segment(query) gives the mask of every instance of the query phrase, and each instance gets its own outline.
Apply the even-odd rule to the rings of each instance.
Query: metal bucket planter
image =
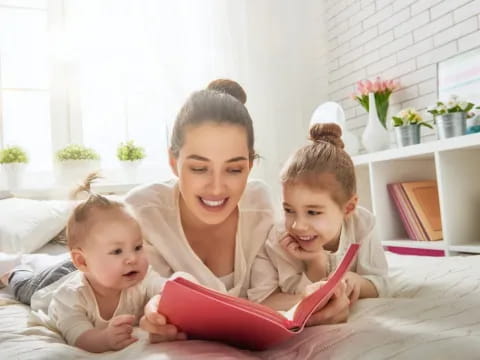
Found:
[[[420,126],[415,124],[407,125],[394,127],[395,130],[396,140],[399,147],[403,147],[420,143]]]
[[[439,139],[444,139],[459,136],[466,134],[466,113],[462,112],[456,112],[440,115],[435,115],[435,121],[437,129],[437,135]]]

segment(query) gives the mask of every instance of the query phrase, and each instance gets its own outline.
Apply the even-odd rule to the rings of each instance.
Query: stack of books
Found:
[[[415,240],[426,241],[441,240],[443,237],[437,183],[433,180],[427,181],[405,182],[388,184],[387,187],[390,195],[397,209],[404,227],[410,239]]]

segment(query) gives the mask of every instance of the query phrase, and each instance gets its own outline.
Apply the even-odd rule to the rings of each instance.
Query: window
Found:
[[[30,158],[30,169],[35,170],[43,170],[52,168],[51,153],[51,132],[49,82],[48,48],[47,35],[47,16],[46,1],[0,1],[0,145],[19,145],[27,151]]]

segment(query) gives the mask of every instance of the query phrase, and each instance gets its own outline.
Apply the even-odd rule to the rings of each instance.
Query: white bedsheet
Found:
[[[7,359],[137,359],[331,359],[480,359],[480,256],[441,258],[413,257],[388,254],[392,275],[392,286],[394,298],[362,300],[353,307],[349,321],[345,324],[307,328],[295,338],[273,349],[262,352],[248,352],[215,342],[191,341],[149,345],[142,332],[140,341],[121,351],[100,355],[90,354],[65,344],[59,335],[41,327],[26,327],[28,307],[18,304],[0,305],[0,359]],[[0,299],[7,300],[5,293],[0,293]]]

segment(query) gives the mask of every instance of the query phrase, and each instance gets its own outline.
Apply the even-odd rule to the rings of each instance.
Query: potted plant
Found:
[[[476,114],[472,112],[468,115],[467,122],[467,126],[466,133],[468,134],[479,133],[480,131],[480,114]],[[478,106],[474,109],[480,109],[480,106]]]
[[[389,99],[392,93],[400,87],[398,81],[392,80],[382,80],[378,76],[375,81],[365,80],[357,82],[357,93],[352,94],[352,99],[358,102],[369,114],[368,121],[362,136],[362,143],[368,152],[372,152],[386,149],[389,145],[389,136],[386,122],[389,105]]]
[[[437,134],[439,139],[443,139],[466,134],[466,123],[467,117],[471,116],[469,112],[474,106],[474,104],[469,102],[459,101],[458,96],[452,95],[447,103],[440,101],[437,102],[435,106],[429,109],[428,112],[432,114],[437,128]]]
[[[146,155],[143,147],[135,145],[133,140],[120,143],[117,149],[117,157],[120,161],[124,170],[124,174],[129,182],[136,182],[137,178],[137,173],[138,167]]]
[[[70,186],[82,180],[90,173],[99,170],[100,166],[100,156],[92,149],[81,145],[71,144],[61,149],[56,153],[57,175],[57,181],[64,185]]]
[[[6,185],[8,190],[13,190],[20,187],[25,167],[28,162],[28,157],[25,151],[21,147],[17,146],[11,146],[0,150],[0,162],[2,169],[6,176]]]
[[[425,126],[431,128],[433,127],[424,121],[418,112],[413,108],[408,108],[401,111],[395,116],[392,117],[393,126],[394,126],[397,143],[400,148],[406,146],[420,143],[420,127]]]

